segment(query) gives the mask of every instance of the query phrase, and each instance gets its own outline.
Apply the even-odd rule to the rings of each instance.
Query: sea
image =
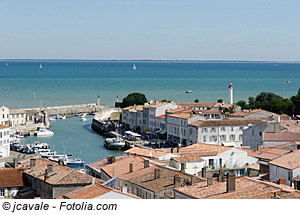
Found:
[[[247,101],[249,96],[255,96],[263,91],[275,93],[284,97],[295,95],[300,87],[300,63],[248,63],[213,62],[147,61],[143,62],[139,61],[52,61],[16,61],[0,60],[0,105],[5,105],[12,109],[35,107],[40,107],[92,103],[96,103],[99,94],[102,105],[113,106],[118,96],[119,101],[132,92],[144,93],[148,100],[160,100],[164,99],[179,102],[193,102],[196,98],[201,102],[216,102],[219,98],[227,102],[229,96],[228,89],[229,83],[233,83],[234,91],[234,101],[243,100]],[[52,122],[52,129],[56,135],[39,141],[48,142],[57,152],[71,154],[75,157],[80,157],[87,163],[104,158],[108,155],[118,155],[122,153],[103,149],[103,138],[90,129],[91,119],[83,123],[79,118],[69,118],[69,119]],[[29,137],[24,139],[24,143],[30,143],[40,139],[36,137]],[[136,70],[132,69],[135,63]],[[187,95],[188,90],[193,91]]]

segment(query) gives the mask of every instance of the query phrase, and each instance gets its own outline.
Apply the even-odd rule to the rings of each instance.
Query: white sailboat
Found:
[[[8,63],[4,64],[7,66],[8,66]]]
[[[41,64],[40,64],[39,68],[42,69],[43,68]]]
[[[136,65],[134,63],[133,68],[133,70],[136,70]]]

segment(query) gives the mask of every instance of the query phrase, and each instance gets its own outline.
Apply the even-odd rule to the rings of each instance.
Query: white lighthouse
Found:
[[[233,104],[233,87],[232,83],[230,83],[228,88],[229,90],[229,104]]]
[[[100,106],[100,95],[98,95],[97,100],[97,105]]]

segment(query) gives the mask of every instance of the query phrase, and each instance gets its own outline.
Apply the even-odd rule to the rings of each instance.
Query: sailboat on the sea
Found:
[[[39,68],[42,69],[44,67],[40,64]]]
[[[7,66],[8,66],[8,63],[4,64]]]
[[[136,70],[136,65],[134,63],[133,68],[133,70]]]

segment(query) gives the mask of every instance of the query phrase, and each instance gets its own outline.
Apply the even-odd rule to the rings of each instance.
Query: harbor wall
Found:
[[[35,108],[31,108],[38,111],[46,111],[48,115],[48,116],[61,115],[75,115],[81,113],[94,113],[96,112],[108,110],[110,108],[107,106],[103,106],[99,105],[96,103],[93,103],[89,104],[83,104],[73,105],[59,106],[51,107]]]

